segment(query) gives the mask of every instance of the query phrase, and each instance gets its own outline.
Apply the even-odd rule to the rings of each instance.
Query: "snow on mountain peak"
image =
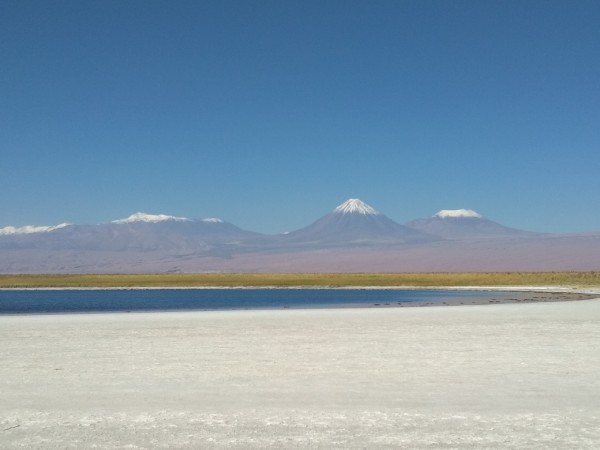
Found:
[[[359,199],[350,199],[345,202],[341,204],[334,209],[334,213],[339,213],[344,214],[353,213],[367,215],[375,215],[379,214],[379,212]]]
[[[459,209],[455,210],[441,210],[432,217],[443,218],[483,218],[480,214],[473,210],[467,209]]]
[[[201,220],[203,221],[201,222],[210,223],[223,223],[223,220],[219,218],[206,218]]]
[[[58,225],[52,226],[38,226],[28,225],[20,227],[8,226],[0,229],[0,235],[7,235],[28,234],[44,232],[49,232],[58,229],[63,228],[70,225],[69,223],[63,223]]]
[[[135,223],[139,222],[154,223],[166,221],[190,221],[190,219],[183,217],[178,217],[161,214],[156,215],[139,212],[124,219],[115,220],[111,223],[120,224]]]

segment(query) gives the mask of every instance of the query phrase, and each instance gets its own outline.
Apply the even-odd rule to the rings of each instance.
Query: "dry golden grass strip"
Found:
[[[0,275],[0,288],[68,288],[153,287],[340,287],[365,286],[400,287],[417,286],[421,287],[464,286],[557,286],[580,287],[600,287],[600,272],[491,272],[489,273],[236,273],[204,274],[152,274],[48,275]]]

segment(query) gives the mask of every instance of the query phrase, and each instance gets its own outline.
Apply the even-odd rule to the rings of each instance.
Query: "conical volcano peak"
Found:
[[[348,199],[347,201],[338,206],[334,209],[334,213],[347,214],[377,215],[379,212],[359,199]]]
[[[456,210],[442,210],[435,214],[434,217],[441,218],[484,218],[480,214],[473,210],[467,209],[458,209]]]

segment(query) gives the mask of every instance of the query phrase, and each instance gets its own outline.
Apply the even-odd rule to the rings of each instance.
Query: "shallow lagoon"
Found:
[[[475,290],[471,291],[457,290],[407,290],[385,289],[92,289],[62,290],[0,290],[0,314],[76,313],[124,311],[232,310],[255,309],[284,309],[368,307],[419,306],[450,305],[513,302],[544,300],[550,300],[554,294],[540,294],[533,292],[495,291]]]

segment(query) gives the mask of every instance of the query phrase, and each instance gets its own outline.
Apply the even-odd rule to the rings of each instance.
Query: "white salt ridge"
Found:
[[[6,235],[29,234],[53,231],[57,229],[63,228],[70,225],[69,223],[63,223],[58,225],[52,226],[40,226],[28,225],[20,227],[8,226],[0,229],[0,235]]]
[[[334,209],[334,213],[349,214],[377,215],[379,212],[359,199],[350,199],[338,206]]]
[[[133,214],[127,218],[112,221],[112,223],[119,224],[135,223],[138,222],[154,223],[166,221],[190,221],[190,219],[183,217],[179,217],[161,214],[156,215],[140,212]]]
[[[456,210],[442,210],[435,214],[434,217],[443,218],[483,218],[480,214],[473,210],[467,209],[458,209]]]

